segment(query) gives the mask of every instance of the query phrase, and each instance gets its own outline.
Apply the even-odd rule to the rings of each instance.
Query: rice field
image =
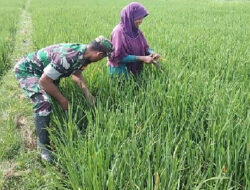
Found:
[[[48,185],[44,184],[44,189],[155,189],[250,189],[249,162],[250,142],[249,144],[250,106],[250,93],[249,89],[250,73],[250,1],[182,0],[158,0],[152,1],[140,0],[150,13],[144,20],[141,29],[151,47],[167,60],[161,62],[163,69],[159,70],[152,65],[145,65],[143,73],[135,79],[110,78],[106,64],[106,60],[92,64],[83,73],[90,90],[96,98],[96,107],[90,107],[81,92],[70,78],[62,80],[60,84],[60,89],[71,102],[70,109],[66,115],[55,102],[50,133],[58,162],[53,166],[46,166],[53,182]],[[31,0],[29,8],[33,23],[32,40],[35,50],[53,44],[64,42],[88,43],[100,34],[109,37],[114,26],[119,23],[121,9],[131,1],[125,0],[106,0],[86,1],[74,0],[69,1],[63,0]]]
[[[24,6],[24,1],[22,0],[18,1],[14,0],[10,0],[7,2],[3,0],[0,0],[0,78],[6,70],[10,68],[9,61],[9,56],[10,56],[14,46],[14,38],[16,33],[17,25],[21,11],[22,6]]]

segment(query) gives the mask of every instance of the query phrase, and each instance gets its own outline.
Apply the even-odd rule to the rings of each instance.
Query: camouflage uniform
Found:
[[[26,95],[32,102],[35,115],[42,116],[48,116],[51,112],[51,99],[49,95],[42,89],[38,82],[43,73],[44,73],[53,80],[57,82],[61,78],[69,76],[73,73],[78,70],[82,70],[91,62],[88,60],[83,58],[87,46],[83,44],[58,44],[56,45],[49,46],[35,52],[31,53],[27,57],[22,59],[15,65],[14,69],[15,75]]]

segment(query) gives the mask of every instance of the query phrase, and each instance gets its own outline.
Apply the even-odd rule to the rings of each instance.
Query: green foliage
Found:
[[[87,103],[82,93],[70,79],[61,80],[61,91],[71,102],[69,113],[63,113],[55,102],[50,133],[57,160],[55,166],[48,166],[46,176],[40,180],[41,174],[35,173],[32,179],[22,179],[30,182],[29,188],[36,188],[34,181],[48,189],[115,189],[249,189],[249,128],[250,120],[249,109],[250,105],[249,86],[250,56],[249,52],[250,34],[249,22],[250,14],[250,3],[245,1],[189,1],[185,0],[169,1],[157,0],[153,1],[141,0],[150,13],[144,20],[141,28],[151,47],[162,55],[167,61],[162,61],[163,71],[161,72],[152,66],[145,65],[142,75],[134,79],[124,79],[110,78],[105,64],[106,60],[90,65],[83,74],[91,91],[96,98],[96,107],[92,107]],[[64,0],[44,1],[32,0],[30,8],[32,15],[33,28],[32,39],[36,49],[52,44],[64,42],[88,43],[99,35],[109,36],[114,26],[119,23],[120,10],[130,1],[126,0],[118,1],[98,0],[94,1]]]
[[[249,128],[249,44],[250,40],[249,15],[250,4],[246,2],[186,1],[141,1],[151,13],[145,18],[141,28],[151,47],[168,60],[162,63],[165,71],[162,73],[150,66],[146,66],[142,75],[136,79],[126,81],[115,79],[110,79],[105,64],[105,60],[90,66],[83,73],[97,101],[96,108],[89,108],[80,90],[69,79],[62,81],[61,86],[64,95],[71,99],[71,111],[65,116],[55,104],[53,127],[51,133],[60,168],[62,172],[55,176],[54,180],[63,187],[75,189],[193,189],[246,189],[249,185],[247,181],[249,174],[247,166],[249,159],[247,152]],[[35,30],[33,34],[33,40],[37,49],[50,44],[64,42],[71,42],[88,43],[97,36],[101,34],[109,36],[113,28],[119,21],[119,12],[128,1],[87,1],[82,2],[75,0],[69,2],[53,1],[33,2],[32,15]]]
[[[6,70],[10,68],[10,66],[9,59],[12,52],[13,52],[15,36],[17,27],[17,24],[19,19],[21,8],[24,4],[24,0],[21,1],[11,0],[7,2],[3,0],[0,0],[0,51],[0,78]]]

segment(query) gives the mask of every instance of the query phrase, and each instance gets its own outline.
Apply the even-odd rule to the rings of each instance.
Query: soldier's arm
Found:
[[[85,97],[86,97],[89,102],[90,100],[90,102],[93,106],[95,101],[93,96],[94,95],[92,95],[87,87],[86,83],[82,75],[81,71],[77,71],[73,73],[72,76],[73,81],[80,87],[85,95]]]
[[[68,101],[61,93],[53,82],[53,80],[44,73],[41,77],[39,81],[39,85],[42,86],[42,87],[47,93],[55,98],[58,102],[62,108],[63,110],[67,110],[68,108],[69,101],[68,103]]]

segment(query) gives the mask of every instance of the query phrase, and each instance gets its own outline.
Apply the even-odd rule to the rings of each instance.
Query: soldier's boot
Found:
[[[49,136],[49,132],[48,134],[47,128],[49,125],[50,119],[50,115],[46,116],[37,116],[36,114],[35,118],[35,122],[37,138],[37,146],[39,150],[40,148],[41,154],[41,159],[48,162],[52,162],[53,160],[53,156],[51,151],[49,148],[50,141]]]

